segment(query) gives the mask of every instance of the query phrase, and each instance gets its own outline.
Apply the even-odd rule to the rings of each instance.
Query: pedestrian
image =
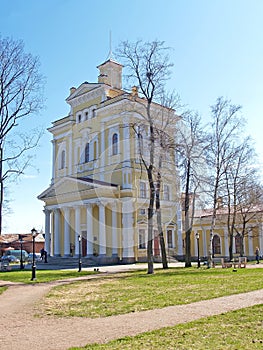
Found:
[[[259,264],[260,252],[259,247],[256,247],[255,256],[256,254],[256,263]]]
[[[45,252],[44,248],[43,247],[40,251],[41,256],[41,260],[44,260]]]

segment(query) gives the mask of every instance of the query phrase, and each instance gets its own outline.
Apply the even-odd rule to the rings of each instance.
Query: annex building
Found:
[[[141,161],[141,155],[147,162],[149,126],[144,116],[146,112],[145,100],[139,97],[135,86],[129,93],[122,89],[122,65],[111,58],[97,67],[99,71],[98,81],[94,83],[84,82],[78,88],[72,87],[66,101],[70,107],[70,113],[63,118],[56,120],[48,130],[53,136],[53,160],[51,185],[37,197],[44,202],[45,224],[45,249],[50,256],[72,257],[77,256],[80,248],[83,256],[91,258],[100,263],[109,263],[142,261],[146,259],[147,235],[147,213],[149,192],[147,176]],[[174,153],[168,152],[165,157],[166,167],[161,186],[162,221],[166,247],[170,256],[183,256],[183,244],[181,224],[180,189]],[[160,256],[159,238],[155,216],[154,221],[154,256],[158,260]],[[166,107],[152,103],[155,115],[163,113]]]

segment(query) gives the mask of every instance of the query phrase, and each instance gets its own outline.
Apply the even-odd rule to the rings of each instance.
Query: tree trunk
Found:
[[[160,204],[160,193],[161,177],[160,173],[158,173],[156,191],[156,202],[157,222],[159,236],[159,240],[161,249],[161,255],[162,259],[163,269],[167,269],[168,268],[166,251],[164,238],[162,226],[162,220]]]
[[[3,150],[1,145],[0,147],[0,236],[2,233],[2,219],[3,205],[3,201],[4,185],[2,177],[3,175],[3,161],[2,163],[3,155]]]
[[[229,237],[229,260],[231,261],[233,258],[233,234],[234,233],[230,232]]]
[[[155,192],[152,174],[152,170],[151,165],[147,170],[148,178],[150,186],[150,198],[148,210],[148,232],[147,253],[147,257],[148,269],[147,273],[149,274],[153,274],[154,273],[153,262],[153,218],[154,200]]]
[[[185,267],[191,267],[191,232],[192,230],[190,225],[189,212],[190,205],[189,201],[190,201],[189,195],[190,175],[191,164],[188,160],[187,167],[186,182],[185,201]]]

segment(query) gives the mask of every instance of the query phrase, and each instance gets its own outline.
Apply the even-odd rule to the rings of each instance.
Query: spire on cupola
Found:
[[[99,69],[100,73],[98,77],[98,81],[99,83],[103,83],[109,85],[113,88],[122,89],[122,68],[123,66],[113,59],[111,40],[111,31],[110,33],[110,48],[108,57],[105,62],[98,66],[96,67]]]

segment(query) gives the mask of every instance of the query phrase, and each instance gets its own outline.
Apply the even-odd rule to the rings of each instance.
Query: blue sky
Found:
[[[39,56],[41,63],[41,71],[46,77],[47,81],[45,91],[46,105],[40,116],[35,117],[25,124],[28,129],[37,126],[50,127],[53,121],[66,115],[70,109],[65,102],[70,86],[79,86],[83,81],[96,82],[98,74],[97,66],[107,58],[109,51],[109,33],[112,32],[112,48],[116,48],[119,42],[124,40],[135,41],[139,39],[150,41],[157,39],[163,41],[172,48],[171,57],[174,65],[171,79],[168,84],[168,89],[175,89],[180,95],[183,102],[206,118],[210,107],[220,95],[231,99],[233,103],[243,105],[243,115],[249,120],[246,131],[254,138],[261,162],[263,162],[262,122],[263,100],[263,0],[134,0],[130,1],[112,0],[0,0],[0,32],[3,37],[9,36],[15,39],[22,39],[25,44],[25,50]],[[35,197],[50,185],[51,173],[51,136],[46,131],[36,152],[35,164],[38,172],[33,169],[28,169],[27,174],[16,183],[11,185],[9,189],[10,204],[12,211],[5,219],[5,232],[12,233],[29,232],[33,226],[39,230],[44,227],[43,203]]]

